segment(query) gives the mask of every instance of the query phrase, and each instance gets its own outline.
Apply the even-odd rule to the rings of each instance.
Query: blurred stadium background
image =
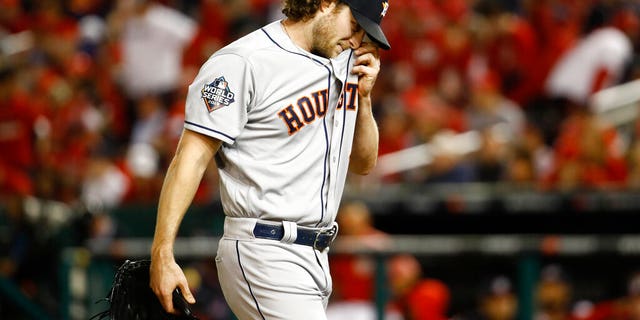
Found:
[[[329,308],[330,319],[559,319],[640,319],[640,121],[637,116],[640,98],[640,4],[634,0],[392,0],[383,24],[393,49],[382,54],[383,67],[374,92],[375,111],[381,132],[378,170],[367,177],[349,176],[341,218],[341,235],[332,250],[334,293]],[[203,61],[219,48],[242,35],[280,17],[279,0],[0,0],[0,319],[86,319],[107,306],[96,301],[106,296],[115,270],[127,258],[147,258],[154,226],[156,203],[164,173],[182,129],[185,90]],[[196,310],[201,319],[233,319],[219,290],[213,258],[223,219],[217,191],[217,178],[213,163],[181,228],[176,253],[198,298]]]

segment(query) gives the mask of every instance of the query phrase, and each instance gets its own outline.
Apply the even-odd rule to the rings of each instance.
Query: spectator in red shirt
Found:
[[[555,186],[562,189],[616,187],[622,187],[627,181],[628,171],[621,137],[616,128],[611,126],[595,115],[584,109],[577,107],[573,113],[563,122],[559,136],[555,143],[555,164],[550,177],[550,182]]]
[[[374,313],[373,296],[375,289],[375,262],[371,256],[345,253],[330,255],[330,266],[332,271],[333,287],[332,300],[327,311],[330,319],[341,317],[350,314],[350,319],[355,320],[356,315],[369,314]],[[356,249],[373,250],[379,250],[389,245],[390,238],[384,233],[374,227],[370,211],[365,203],[358,201],[350,201],[342,204],[337,216],[337,221],[340,227],[339,240],[335,245],[336,250]]]
[[[27,95],[19,85],[17,78],[19,70],[6,69],[0,72],[0,101],[4,101],[0,105],[0,150],[4,150],[0,159],[0,193],[25,195],[34,194],[33,185],[31,179],[37,164],[36,146],[38,137],[35,126],[38,117],[37,110],[31,105]]]
[[[333,295],[338,299],[345,300],[352,300],[371,301],[374,289],[373,280],[375,265],[371,257],[347,254],[337,254],[331,257],[331,267],[335,266],[332,276],[335,282]],[[351,248],[360,248],[374,250],[388,246],[390,239],[386,234],[374,227],[370,211],[365,203],[358,201],[351,201],[342,205],[336,217],[340,227],[340,239],[347,241],[336,245]]]
[[[449,308],[450,294],[448,286],[443,282],[437,279],[429,278],[423,278],[421,267],[416,258],[410,255],[399,255],[389,259],[387,268],[390,288],[392,293],[392,300],[389,306],[390,310],[388,311],[392,316],[395,312],[400,319],[413,320],[444,320],[448,319],[447,313]]]
[[[499,74],[500,82],[499,87],[503,94],[520,105],[524,105],[540,93],[541,82],[532,81],[532,73],[536,72],[538,61],[540,54],[537,34],[531,22],[524,17],[508,11],[495,1],[485,1],[480,3],[476,9],[481,15],[483,23],[486,27],[480,38],[476,40],[476,49],[487,61],[488,67]]]

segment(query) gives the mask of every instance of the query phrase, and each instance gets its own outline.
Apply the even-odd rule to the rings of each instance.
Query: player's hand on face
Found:
[[[195,299],[189,289],[187,280],[182,270],[173,259],[163,259],[153,257],[150,268],[150,286],[160,301],[164,309],[169,313],[175,314],[178,312],[174,309],[173,302],[173,291],[179,287],[185,299],[191,304],[195,303]]]
[[[356,57],[355,66],[351,72],[359,76],[358,87],[359,94],[362,96],[368,96],[370,95],[380,70],[380,63],[379,48],[374,43],[368,42],[363,42],[359,48],[355,49],[355,53]]]

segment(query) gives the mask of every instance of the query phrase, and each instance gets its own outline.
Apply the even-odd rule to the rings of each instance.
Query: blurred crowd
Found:
[[[640,79],[640,4],[632,0],[393,0],[382,24],[393,49],[382,52],[382,68],[374,92],[374,111],[380,128],[380,156],[423,144],[431,145],[426,166],[368,177],[380,184],[419,184],[485,182],[507,183],[544,190],[574,190],[584,188],[630,189],[640,187],[640,121],[631,118],[615,124],[593,108],[592,97],[601,90]],[[42,203],[23,209],[25,196],[46,200],[56,214],[47,218],[63,221],[70,207],[95,215],[81,226],[87,237],[110,239],[115,234],[113,223],[104,213],[123,204],[156,204],[165,171],[182,131],[186,89],[203,62],[219,48],[250,31],[282,17],[278,0],[0,0],[0,186],[1,220],[7,220],[12,229],[0,237],[1,247],[0,274],[15,277],[24,272],[22,290],[37,292],[32,276],[55,277],[55,267],[44,273],[33,266],[50,264],[57,259],[52,250],[28,251],[34,241],[48,242],[51,230],[35,225],[27,227],[23,215],[44,207]],[[216,170],[208,170],[194,202],[207,204],[218,195]],[[476,146],[463,152],[450,138],[471,131],[478,135]],[[336,289],[336,295],[371,295],[369,279],[362,279],[365,289]],[[428,292],[445,292],[446,286],[434,280],[425,285]],[[361,261],[357,264],[362,270],[371,270],[371,262]],[[416,267],[398,267],[398,273],[416,271]],[[55,297],[42,297],[55,310]],[[350,268],[349,258],[335,267]],[[214,277],[199,279],[206,283],[216,283]],[[349,183],[358,184],[362,181],[350,176]],[[379,239],[386,236],[368,229]],[[637,101],[625,108],[637,108]],[[18,268],[29,264],[33,270]],[[343,281],[359,281],[357,276]]]
[[[622,125],[611,123],[598,112],[594,112],[591,100],[593,94],[609,87],[635,80],[638,75],[638,58],[639,30],[637,1],[588,1],[551,0],[541,1],[399,1],[386,21],[391,43],[398,49],[389,51],[384,57],[384,72],[378,90],[378,112],[381,134],[381,155],[424,143],[432,145],[432,159],[427,166],[385,177],[384,181],[425,183],[504,182],[546,189],[613,188],[635,187],[637,178],[635,154],[637,129],[621,132]],[[469,131],[477,132],[478,146],[468,152],[459,152],[460,147],[446,137]],[[635,119],[627,119],[626,125],[633,126]]]

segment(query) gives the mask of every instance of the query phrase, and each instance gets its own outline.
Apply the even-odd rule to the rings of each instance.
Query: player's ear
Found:
[[[331,11],[334,7],[338,5],[339,1],[340,0],[321,0],[320,2],[319,11],[325,12],[331,12]]]

